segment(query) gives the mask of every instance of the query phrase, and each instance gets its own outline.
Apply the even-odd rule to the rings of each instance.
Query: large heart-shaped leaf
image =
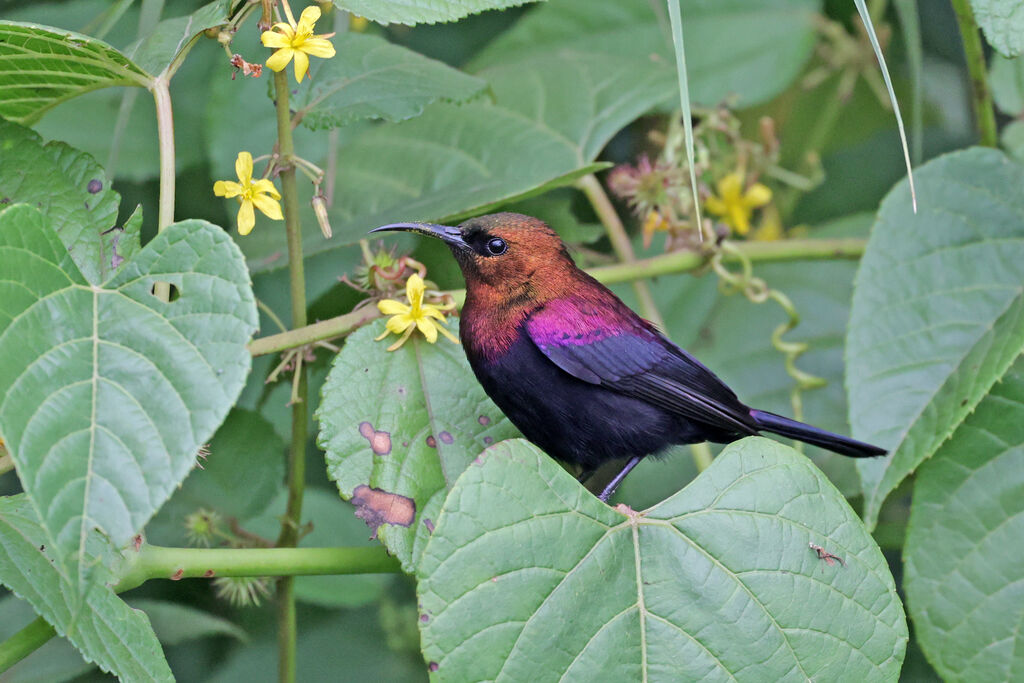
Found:
[[[170,225],[104,286],[90,285],[76,268],[63,244],[38,210],[21,204],[0,212],[0,260],[5,264],[0,290],[0,428],[23,485],[38,513],[49,546],[58,556],[74,560],[97,529],[116,546],[125,545],[162,504],[194,465],[195,455],[227,413],[243,385],[252,360],[245,346],[256,326],[256,310],[242,256],[224,230],[200,220]],[[178,296],[167,304],[151,294],[155,281],[172,283]]]
[[[788,447],[755,437],[730,446],[686,489],[644,513],[603,505],[541,451],[523,441],[509,440],[485,451],[461,477],[449,495],[418,569],[423,651],[436,680],[773,680],[897,680],[907,640],[904,614],[884,557],[844,498],[812,464]]]
[[[377,0],[334,0],[335,6],[363,17],[384,24],[394,23],[410,25],[453,21],[474,13],[517,6],[536,0],[404,0],[381,3]]]
[[[70,31],[28,23],[4,21],[0,23],[0,116],[21,123],[33,123],[47,110],[62,101],[91,90],[118,85],[147,87],[152,79],[148,74],[119,51],[100,40]]]
[[[691,100],[712,106],[730,95],[738,96],[740,105],[746,106],[769,99],[794,81],[810,55],[815,41],[814,16],[822,4],[816,0],[721,0],[713,3],[699,0],[671,0],[681,2]],[[674,75],[674,60],[666,18],[659,18],[655,6],[647,0],[618,0],[614,2],[594,2],[590,0],[553,0],[530,11],[523,19],[483,50],[471,64],[473,69],[513,63],[526,59],[549,59],[553,64],[562,50],[611,56],[634,64],[638,78],[657,71],[667,71],[669,80],[667,98],[677,96]]]
[[[83,592],[76,576],[66,570],[48,543],[50,536],[40,524],[31,504],[25,496],[0,497],[0,581],[32,606],[58,633],[67,637],[87,660],[94,662],[102,669],[128,681],[173,681],[173,677],[148,619],[143,612],[131,609],[107,585],[93,584]]]
[[[871,527],[886,496],[949,437],[1024,348],[1024,221],[1024,168],[994,150],[976,148],[940,157],[917,171],[919,212],[913,213],[906,182],[901,183],[884,199],[856,280],[847,345],[847,382],[851,422],[855,436],[893,451],[888,457],[858,461],[865,495],[865,519]]]
[[[516,430],[486,396],[467,363],[462,348],[442,338],[430,345],[417,332],[403,347],[393,352],[386,351],[387,343],[373,341],[384,329],[384,321],[380,320],[351,334],[336,358],[321,393],[321,403],[316,415],[321,427],[318,443],[326,452],[328,475],[336,482],[343,497],[356,503],[359,514],[377,533],[407,571],[412,572],[432,530],[447,491],[470,462],[486,445],[517,435]]]
[[[418,116],[428,104],[438,100],[457,102],[466,100],[480,93],[486,86],[486,82],[376,36],[356,33],[348,33],[333,39],[338,55],[318,67],[313,77],[311,87],[303,90],[292,105],[303,124],[312,129],[333,128],[366,118],[398,121]]]
[[[105,280],[140,249],[139,234],[142,220],[126,222],[122,228],[116,225],[120,196],[113,190],[103,170],[93,158],[63,143],[54,141],[44,144],[38,135],[31,130],[0,119],[0,145],[3,151],[3,162],[0,166],[0,202],[4,205],[23,203],[37,207],[46,215],[82,273],[89,282],[99,284]]]
[[[1020,588],[1024,585],[1024,441],[1024,362],[1018,361],[1014,367],[981,403],[917,475],[904,556],[906,563],[906,591],[917,638],[944,681],[982,682],[1019,680],[1024,673],[1024,632],[1024,602]]]
[[[126,48],[123,53],[142,69],[154,75],[163,73],[198,35],[208,29],[226,23],[230,16],[230,2],[226,0],[214,0],[188,15],[160,21],[147,35]]]

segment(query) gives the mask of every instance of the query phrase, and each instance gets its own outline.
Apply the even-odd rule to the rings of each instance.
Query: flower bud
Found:
[[[323,195],[318,194],[313,197],[311,202],[313,210],[322,233],[325,239],[330,239],[333,233],[329,221],[326,203],[325,199]]]

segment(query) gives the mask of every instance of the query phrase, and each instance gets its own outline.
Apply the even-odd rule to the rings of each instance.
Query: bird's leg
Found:
[[[615,477],[604,489],[598,497],[602,502],[606,502],[629,473],[641,460],[641,456],[633,456],[627,463],[619,473]]]

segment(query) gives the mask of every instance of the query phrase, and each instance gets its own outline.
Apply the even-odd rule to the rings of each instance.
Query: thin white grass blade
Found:
[[[668,9],[677,68],[681,109],[684,127],[685,145],[691,185],[694,201],[696,223],[700,239],[703,240],[703,227],[698,188],[695,170],[695,161],[694,140],[683,39],[681,12],[679,4],[681,0],[667,0]]]
[[[908,175],[909,185],[914,213],[917,211],[917,201],[909,150],[903,120],[884,57],[880,46],[866,5],[865,0],[854,0],[857,9],[864,24],[877,59],[889,94],[896,118]],[[674,2],[670,0],[670,9]]]

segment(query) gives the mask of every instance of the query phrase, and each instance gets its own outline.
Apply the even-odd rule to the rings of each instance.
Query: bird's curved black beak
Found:
[[[382,226],[368,232],[373,233],[391,231],[403,231],[412,232],[438,238],[452,247],[461,248],[469,248],[463,237],[462,231],[457,227],[428,223],[410,222],[408,223],[395,223]]]

